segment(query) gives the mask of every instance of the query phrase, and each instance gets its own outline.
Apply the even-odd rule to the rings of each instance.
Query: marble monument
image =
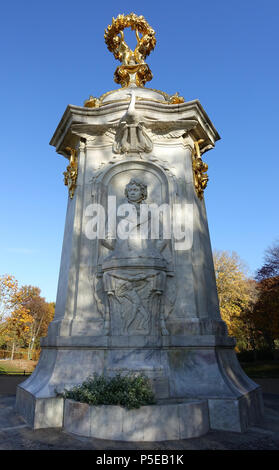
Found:
[[[209,428],[241,432],[261,419],[263,412],[261,388],[247,377],[239,365],[234,351],[235,341],[229,335],[220,314],[204,198],[208,177],[203,155],[221,138],[198,100],[186,101],[177,93],[170,95],[162,91],[146,88],[144,84],[153,77],[145,59],[155,46],[155,33],[143,17],[131,14],[118,16],[104,33],[107,47],[122,64],[115,71],[115,81],[122,86],[97,98],[91,97],[81,106],[68,105],[50,143],[69,163],[64,175],[69,194],[54,321],[49,325],[48,334],[41,342],[42,352],[34,373],[18,387],[16,405],[18,411],[33,428],[62,427],[66,422],[74,427],[71,409],[57,393],[80,383],[95,372],[112,376],[118,373],[142,372],[148,376],[159,404],[139,412],[149,419],[135,420],[139,429],[151,440],[159,439],[155,431],[147,430],[148,422],[165,429],[164,439],[191,437],[205,433]],[[109,429],[117,419],[112,410],[109,419],[103,406],[99,412],[97,429]],[[137,47],[133,52],[126,44],[123,31],[128,26],[136,33]],[[168,434],[168,418],[178,413],[174,426],[187,429],[184,433]],[[128,439],[123,430],[116,439]]]

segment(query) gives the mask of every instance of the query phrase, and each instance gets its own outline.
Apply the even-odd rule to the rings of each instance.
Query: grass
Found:
[[[37,363],[37,361],[21,360],[0,360],[0,374],[14,375],[19,374],[24,374],[24,370],[26,375],[31,374],[35,368]]]
[[[241,366],[247,375],[252,378],[279,378],[279,362],[277,361],[261,361],[263,362],[258,361],[260,362],[250,363],[241,363]]]

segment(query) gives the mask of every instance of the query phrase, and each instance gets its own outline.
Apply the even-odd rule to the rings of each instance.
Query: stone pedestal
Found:
[[[51,141],[57,152],[71,159],[70,165],[77,165],[77,182],[73,172],[68,205],[57,296],[55,317],[49,328],[47,337],[42,340],[42,352],[35,373],[17,388],[17,409],[34,428],[61,427],[65,421],[71,426],[63,400],[55,394],[79,383],[94,373],[110,375],[130,372],[144,372],[150,379],[157,398],[170,407],[173,400],[200,401],[207,407],[210,428],[242,432],[260,420],[263,412],[260,388],[243,373],[234,353],[234,340],[228,336],[225,324],[220,317],[213,262],[203,194],[203,170],[199,172],[197,146],[200,141],[201,153],[213,147],[219,136],[198,100],[171,105],[162,92],[131,86],[108,94],[102,100],[99,108],[68,106]],[[124,240],[117,236],[113,238],[108,230],[108,216],[112,210],[128,201],[137,211],[145,204],[169,207],[170,225],[170,236],[165,239],[159,216],[158,237],[154,240],[138,240],[131,236]],[[93,227],[90,222],[95,215],[92,204],[98,204],[105,209],[104,237],[89,237]],[[143,199],[132,201],[133,195],[129,188],[134,185],[141,188]],[[116,223],[124,216],[118,212]],[[199,427],[203,434],[207,425]],[[179,237],[179,229],[183,231],[183,238]],[[146,219],[137,226],[144,226]],[[164,426],[160,419],[158,426]]]

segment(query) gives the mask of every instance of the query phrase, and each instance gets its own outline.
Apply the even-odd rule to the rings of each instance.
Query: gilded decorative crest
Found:
[[[112,19],[112,24],[107,27],[104,37],[108,48],[114,55],[116,59],[121,61],[122,65],[117,68],[114,75],[115,82],[120,84],[123,88],[133,83],[142,87],[146,82],[151,80],[153,76],[149,67],[145,62],[145,58],[149,55],[156,45],[155,32],[147,22],[143,16],[138,16],[133,13],[126,15],[118,15],[118,17]],[[133,52],[125,42],[123,30],[129,27],[135,32],[137,40],[137,46]]]
[[[199,145],[205,141],[201,139],[194,142],[195,147],[192,156],[192,162],[194,181],[195,188],[197,195],[199,199],[203,199],[203,194],[208,182],[208,176],[206,172],[208,169],[208,165],[202,161],[200,149]]]
[[[71,199],[73,198],[76,187],[78,172],[77,152],[76,150],[69,147],[66,147],[66,152],[70,154],[70,161],[66,171],[62,174],[64,174],[64,184],[68,187],[69,191],[69,195]]]

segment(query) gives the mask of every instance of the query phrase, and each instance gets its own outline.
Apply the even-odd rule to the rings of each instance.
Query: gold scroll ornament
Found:
[[[121,84],[122,87],[126,87],[133,83],[142,88],[146,82],[151,80],[153,76],[149,67],[145,62],[145,58],[154,48],[156,44],[155,33],[143,16],[138,16],[133,13],[126,15],[118,15],[116,19],[112,18],[112,24],[107,27],[104,36],[108,49],[113,53],[115,58],[123,64],[117,68],[114,75],[115,82]],[[124,39],[124,35],[123,30],[129,26],[136,33],[137,45],[134,51],[130,49]]]
[[[63,174],[64,176],[64,184],[69,187],[68,188],[69,192],[69,196],[72,200],[76,187],[78,172],[77,151],[78,150],[68,147],[66,147],[66,151],[70,156],[70,160],[66,170]]]
[[[192,164],[193,170],[194,184],[197,195],[199,199],[203,199],[203,194],[206,187],[209,179],[207,174],[208,166],[205,162],[202,161],[200,149],[199,145],[205,141],[202,139],[198,139],[200,140],[194,142],[194,149],[192,155]]]

